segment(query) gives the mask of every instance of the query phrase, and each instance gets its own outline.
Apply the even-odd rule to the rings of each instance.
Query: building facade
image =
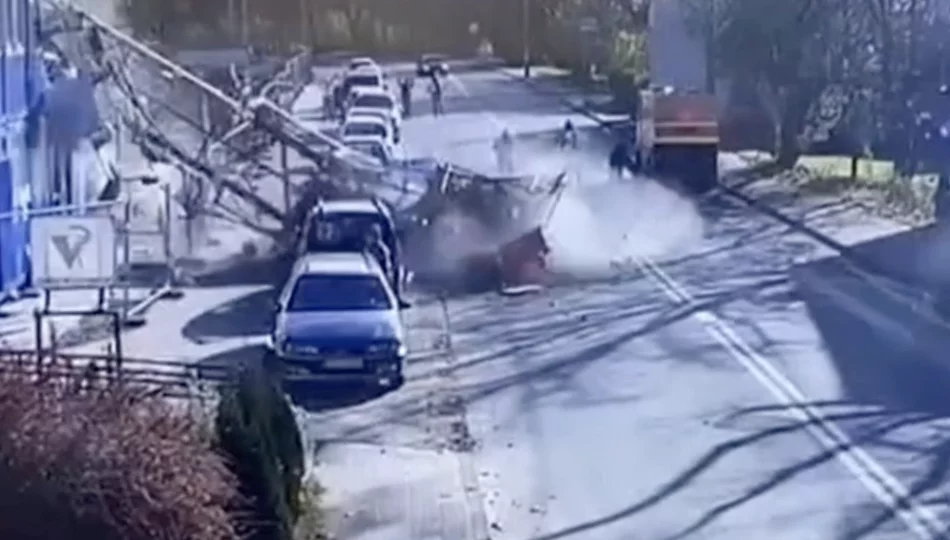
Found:
[[[31,204],[36,144],[30,142],[30,114],[39,108],[44,82],[44,72],[39,47],[38,24],[38,6],[36,0],[0,0],[0,295],[7,297],[14,294],[25,285],[28,279],[28,234],[27,211]]]

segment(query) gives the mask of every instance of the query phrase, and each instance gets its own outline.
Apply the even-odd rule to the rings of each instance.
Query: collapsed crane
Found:
[[[525,282],[524,264],[541,265],[548,248],[541,233],[540,216],[555,192],[528,188],[539,184],[535,178],[499,179],[475,173],[430,158],[416,159],[384,165],[370,156],[364,156],[330,136],[304,124],[266,95],[231,95],[93,15],[73,6],[55,2],[56,8],[70,14],[88,34],[88,45],[97,67],[111,78],[130,106],[121,120],[133,133],[132,139],[148,160],[169,162],[188,174],[210,183],[218,192],[226,191],[250,202],[262,213],[282,224],[282,230],[272,232],[275,239],[288,245],[296,225],[293,217],[300,214],[291,200],[301,192],[318,197],[345,195],[375,195],[380,186],[425,186],[410,205],[397,209],[397,219],[403,229],[403,237],[414,246],[431,246],[437,243],[439,225],[452,221],[449,217],[461,214],[480,224],[478,228],[492,232],[490,239],[472,252],[449,256],[430,253],[416,259],[418,274],[436,276],[444,290],[447,282],[465,281],[457,290],[485,290]],[[206,126],[180,113],[174,115],[200,133],[204,141],[200,146],[225,150],[227,159],[211,160],[212,152],[189,153],[184,144],[173,140],[154,120],[145,101],[161,101],[134,87],[127,72],[130,53],[160,71],[164,79],[185,83],[233,113],[231,125],[217,136]],[[230,138],[245,130],[259,130],[282,149],[281,170],[274,170],[256,160],[265,173],[283,176],[285,207],[281,209],[260,198],[241,179],[242,171],[234,169],[235,162],[255,160],[254,154],[235,148]],[[286,155],[288,148],[310,164],[311,173],[302,190],[291,190]],[[120,48],[122,54],[108,54],[110,49]],[[306,204],[308,197],[301,194],[301,204]],[[480,265],[491,269],[472,271]],[[158,103],[164,108],[172,108],[166,103]]]

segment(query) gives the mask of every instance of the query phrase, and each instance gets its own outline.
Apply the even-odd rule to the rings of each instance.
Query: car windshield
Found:
[[[360,75],[347,78],[346,85],[350,88],[358,86],[365,86],[374,87],[379,86],[380,82],[379,77],[375,75]]]
[[[378,277],[369,275],[306,275],[299,278],[295,284],[289,299],[287,308],[287,312],[342,311],[370,311],[391,309],[392,305],[384,283]]]
[[[392,99],[387,96],[381,95],[359,95],[354,101],[354,106],[370,108],[391,108],[393,104]]]
[[[369,122],[355,122],[345,124],[343,132],[343,136],[361,136],[365,135],[370,136],[379,136],[384,137],[387,135],[386,128],[381,124]]]

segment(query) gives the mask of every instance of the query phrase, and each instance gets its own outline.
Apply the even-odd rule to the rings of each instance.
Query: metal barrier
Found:
[[[112,325],[114,345],[121,355],[120,326],[142,324],[141,314],[148,305],[161,298],[177,297],[172,246],[172,229],[166,216],[171,215],[171,190],[167,183],[156,188],[166,197],[150,198],[161,207],[150,213],[135,206],[142,203],[129,198],[86,204],[60,206],[0,214],[0,234],[16,232],[26,240],[16,258],[28,273],[30,290],[42,293],[43,298],[34,315],[36,350],[42,350],[46,343],[57,341],[69,343],[84,341],[90,333],[99,333],[104,326]],[[55,322],[63,317],[78,319],[66,332],[57,332]],[[145,261],[137,249],[144,242],[153,243],[155,254]],[[5,243],[6,249],[15,249],[15,243]],[[128,179],[127,182],[141,182],[141,179]],[[104,324],[103,316],[108,316],[108,324]],[[143,261],[147,270],[143,272]]]
[[[181,362],[122,357],[113,352],[98,354],[84,354],[66,353],[51,348],[40,351],[13,349],[0,349],[0,373],[17,375],[35,381],[54,381],[84,387],[120,387],[144,394],[168,397],[191,398],[205,394],[211,389],[207,385],[219,385],[231,380],[234,368],[217,365],[205,366],[191,362]]]

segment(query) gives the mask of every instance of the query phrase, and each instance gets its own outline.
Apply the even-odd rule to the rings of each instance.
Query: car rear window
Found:
[[[353,112],[354,116],[358,114],[360,116],[370,116],[386,122],[390,121],[390,117],[387,112],[376,109],[361,109],[357,112]]]
[[[351,88],[357,86],[368,86],[375,87],[380,85],[380,80],[378,76],[374,75],[359,75],[357,76],[352,76],[347,78],[346,83],[346,87]]]
[[[357,107],[378,108],[391,108],[393,104],[391,97],[380,95],[358,95],[352,104]]]
[[[388,236],[390,229],[385,219],[378,215],[370,214],[350,214],[337,213],[322,217],[315,217],[309,228],[307,240],[307,251],[312,252],[324,250],[332,250],[351,251],[361,249],[365,242],[365,237],[373,225],[377,225],[383,230],[384,236]]]
[[[355,275],[306,275],[299,278],[295,284],[289,299],[287,312],[329,311],[371,311],[392,309],[392,305],[384,283],[377,276]]]
[[[343,136],[361,136],[365,135],[374,136],[380,136],[385,137],[387,133],[384,126],[376,123],[366,122],[356,122],[352,123],[348,123],[344,125]]]

